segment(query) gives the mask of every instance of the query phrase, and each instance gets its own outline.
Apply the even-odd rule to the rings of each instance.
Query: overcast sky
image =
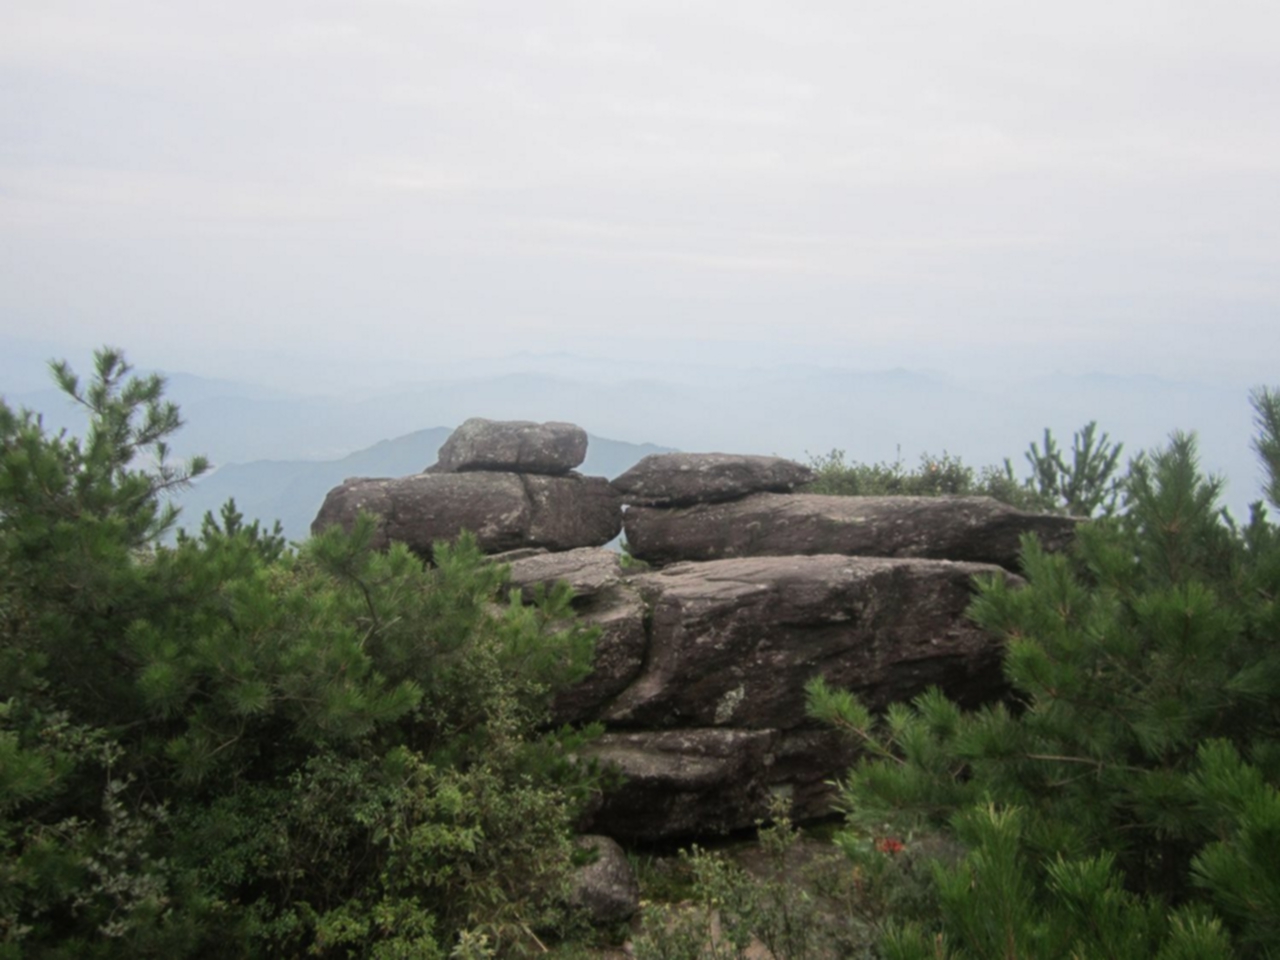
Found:
[[[78,344],[119,343],[145,362],[216,374],[273,361],[326,372],[339,362],[398,377],[415,364],[526,350],[751,360],[812,358],[835,364],[965,369],[1003,364],[1276,382],[1280,341],[1280,5],[1271,0],[1009,2],[937,0],[466,2],[460,0],[258,1],[8,0],[0,5],[0,333]]]

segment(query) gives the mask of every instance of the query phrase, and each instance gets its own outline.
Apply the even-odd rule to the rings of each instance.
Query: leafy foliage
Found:
[[[1112,444],[1107,434],[1099,434],[1093,421],[1075,434],[1069,463],[1049,429],[1045,429],[1043,450],[1034,442],[1024,456],[1032,470],[1031,477],[1016,479],[1012,463],[1007,458],[1001,468],[988,466],[978,470],[964,464],[961,459],[945,452],[941,456],[923,455],[917,469],[908,469],[900,459],[893,463],[863,464],[846,462],[844,451],[838,449],[809,459],[817,479],[806,488],[807,492],[835,495],[864,496],[988,496],[1021,509],[1062,512],[1079,516],[1114,512],[1119,490],[1117,472],[1122,446]]]
[[[572,754],[594,731],[544,731],[550,696],[589,670],[595,634],[573,623],[567,589],[550,590],[534,608],[505,593],[506,568],[486,562],[472,540],[437,545],[431,569],[402,547],[374,553],[367,518],[348,533],[331,529],[293,553],[276,530],[245,523],[232,504],[168,548],[157,541],[176,519],[162,495],[206,469],[199,459],[179,468],[168,465],[165,440],[181,423],[158,378],[132,379],[119,351],[102,351],[93,381],[84,387],[63,364],[53,366],[59,385],[91,411],[85,440],[45,434],[38,417],[0,405],[0,957],[292,956],[471,957],[517,952],[541,931],[567,922],[563,888],[573,855],[570,828],[600,775]]]
[[[889,817],[904,831],[945,824],[969,847],[963,863],[935,870],[942,914],[918,916],[889,937],[883,948],[890,957],[1268,957],[1280,951],[1280,646],[1280,532],[1258,503],[1248,524],[1240,528],[1216,504],[1221,482],[1200,474],[1193,438],[1175,434],[1166,450],[1136,459],[1119,489],[1116,514],[1085,526],[1071,555],[1048,555],[1030,537],[1022,544],[1026,587],[1013,589],[1002,577],[981,581],[969,616],[1006,642],[1005,671],[1016,699],[966,715],[934,690],[875,719],[853,697],[815,682],[810,689],[810,712],[849,731],[868,751],[841,788],[852,839]],[[1261,434],[1257,445],[1270,474],[1269,497],[1279,507],[1280,394],[1260,390],[1254,397]],[[1085,432],[1076,445],[1110,461],[1108,442]]]

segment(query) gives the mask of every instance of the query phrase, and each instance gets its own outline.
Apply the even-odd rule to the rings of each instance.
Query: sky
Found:
[[[146,364],[214,376],[395,380],[480,358],[523,352],[747,364],[798,362],[970,372],[1101,371],[1245,384],[1276,382],[1280,326],[1280,6],[1272,0],[1079,0],[1069,3],[842,0],[590,0],[546,3],[445,0],[182,0],[8,0],[0,6],[0,336],[85,348],[110,341]]]

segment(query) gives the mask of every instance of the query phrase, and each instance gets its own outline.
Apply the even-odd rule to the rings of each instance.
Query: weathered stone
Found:
[[[843,778],[862,754],[853,737],[845,731],[827,728],[805,729],[781,732],[769,778],[772,792],[789,800],[791,818],[798,820],[810,820],[828,815],[833,811],[838,792],[832,782]]]
[[[600,628],[592,671],[583,681],[557,694],[552,702],[552,721],[557,724],[585,722],[597,718],[602,710],[638,676],[643,666],[647,642],[645,623],[647,608],[637,591],[620,583],[584,599],[578,610],[580,622]]]
[[[622,527],[622,510],[620,497],[605,478],[571,474],[563,477],[524,475],[521,479],[530,502],[531,513],[528,542],[556,551],[605,544],[618,535]]]
[[[606,794],[590,818],[590,829],[626,841],[658,841],[690,836],[727,833],[750,826],[767,815],[770,795],[769,774],[779,736],[772,730],[684,729],[667,731],[605,734],[588,748],[585,755],[618,769],[627,779],[622,788]]]
[[[967,702],[983,702],[1003,689],[1000,640],[965,620],[964,611],[972,597],[972,578],[981,573],[1013,577],[995,566],[934,560],[822,557],[749,558],[678,565],[632,579],[650,606],[649,643],[644,671],[602,714],[609,724],[634,728],[715,727],[793,729],[807,724],[804,687],[815,675],[836,687],[853,689],[874,708],[912,697],[932,684]]]
[[[773,457],[713,453],[701,454],[672,453],[650,455],[612,481],[627,504],[658,506],[677,506],[731,500],[762,491],[788,492],[815,479],[809,468],[789,460]]]
[[[614,839],[600,835],[579,836],[575,842],[580,849],[594,851],[595,858],[577,869],[572,879],[571,904],[584,910],[593,925],[608,926],[629,920],[640,908],[640,891],[637,878],[625,853]]]
[[[531,600],[538,586],[549,586],[560,581],[567,582],[578,598],[592,597],[606,587],[619,583],[624,578],[619,555],[616,551],[602,548],[585,547],[556,553],[544,551],[530,552],[522,556],[514,556],[508,561],[506,555],[494,557],[499,562],[510,562],[510,584],[521,589],[526,601]]]
[[[1073,538],[1077,519],[1020,511],[987,497],[855,497],[797,494],[758,493],[734,502],[696,505],[675,509],[630,506],[623,517],[629,551],[636,557],[658,565],[683,560],[713,560],[735,557],[839,554],[854,556],[913,557],[995,563],[1010,569],[1018,569],[1019,538],[1025,533],[1036,533],[1049,551],[1063,549]]]
[[[335,523],[350,530],[359,511],[370,511],[378,517],[375,546],[383,549],[392,541],[402,541],[416,552],[429,557],[435,541],[455,539],[463,530],[471,531],[488,554],[536,545],[557,551],[602,544],[616,536],[621,526],[620,498],[604,478],[576,476],[552,477],[478,472],[457,474],[421,474],[395,479],[352,478],[330,491],[311,527],[314,534]]]
[[[588,440],[585,430],[571,423],[558,422],[536,423],[528,421],[496,421],[472,417],[456,428],[439,450],[437,463],[428,469],[433,473],[480,471],[511,471],[524,473],[557,475],[566,473],[582,463],[586,455]]]
[[[515,551],[493,557],[496,562],[509,562],[511,585],[521,590],[526,602],[533,602],[539,587],[548,588],[556,582],[567,582],[576,594],[573,603],[579,622],[600,628],[592,672],[586,679],[555,696],[551,717],[556,724],[589,721],[637,676],[643,663],[647,640],[645,628],[646,607],[638,592],[625,583],[618,552],[600,548],[583,548],[554,553],[543,550]]]

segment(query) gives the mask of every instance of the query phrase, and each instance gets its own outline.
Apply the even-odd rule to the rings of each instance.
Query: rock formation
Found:
[[[471,529],[485,550],[510,567],[512,583],[531,600],[538,584],[568,581],[579,616],[601,628],[594,671],[554,703],[555,723],[603,722],[608,732],[589,748],[591,755],[622,770],[626,785],[601,799],[585,827],[619,839],[652,841],[741,829],[766,815],[772,796],[787,795],[798,818],[827,812],[833,780],[856,758],[852,744],[806,717],[804,687],[815,675],[856,692],[877,709],[935,685],[970,706],[990,701],[1004,692],[1000,642],[964,619],[976,576],[1013,579],[1020,534],[1034,532],[1052,550],[1070,542],[1075,520],[1016,511],[987,498],[869,498],[820,496],[791,491],[812,478],[806,467],[779,458],[676,454],[649,457],[612,483],[567,472],[581,460],[572,425],[468,421],[462,436],[442,449],[441,462],[424,474],[397,479],[349,480],[329,494],[312,529],[351,521],[362,508],[378,514],[380,544],[400,539],[427,557],[433,542]],[[600,548],[625,522],[629,549],[653,568],[624,569],[619,553]]]
[[[604,544],[616,537],[621,529],[621,497],[605,478],[580,476],[571,470],[586,457],[586,432],[571,424],[503,423],[474,418],[465,422],[441,448],[439,462],[420,474],[394,479],[350,478],[329,492],[312,526],[313,533],[336,523],[350,530],[359,512],[367,511],[379,518],[374,544],[382,549],[392,541],[401,541],[428,559],[435,541],[455,539],[464,529],[472,532],[485,552],[494,553],[533,546],[557,551]]]
[[[624,497],[628,504],[650,506],[681,506],[730,500],[761,491],[787,492],[816,478],[811,470],[795,462],[775,457],[717,454],[675,454],[650,455],[614,480],[613,485]]]
[[[588,438],[585,430],[573,424],[557,422],[539,424],[525,421],[494,421],[472,417],[454,431],[438,451],[436,464],[428,468],[428,472],[462,472],[484,470],[553,475],[565,474],[581,464],[586,456]]]
[[[1020,535],[1035,532],[1048,549],[1059,549],[1071,540],[1076,522],[1071,518],[1023,512],[987,497],[855,497],[761,492],[728,502],[700,503],[678,509],[630,506],[623,517],[628,546],[634,557],[658,564],[743,557],[837,554],[851,556],[932,558],[994,563],[1016,571]]]

